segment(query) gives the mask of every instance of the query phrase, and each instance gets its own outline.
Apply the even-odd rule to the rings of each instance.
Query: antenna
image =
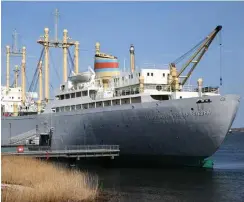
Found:
[[[15,53],[21,53],[18,49],[18,37],[17,36],[19,33],[18,34],[15,28],[12,34],[13,43],[12,46],[12,52]]]
[[[56,43],[58,40],[58,19],[60,15],[59,12],[58,8],[57,10],[56,8],[54,13],[55,21],[55,39]]]

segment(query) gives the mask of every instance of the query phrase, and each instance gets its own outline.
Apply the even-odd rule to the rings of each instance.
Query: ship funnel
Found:
[[[130,64],[131,72],[133,73],[135,70],[135,58],[134,51],[134,47],[132,44],[130,47]]]
[[[202,95],[202,91],[203,79],[201,78],[200,77],[197,81],[198,87],[198,92],[200,98]]]

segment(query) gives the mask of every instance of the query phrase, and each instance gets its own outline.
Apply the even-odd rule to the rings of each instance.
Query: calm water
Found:
[[[112,194],[107,201],[124,201],[128,202],[137,201],[176,201],[199,202],[217,201],[226,202],[236,201],[244,202],[244,133],[237,133],[228,136],[226,140],[217,153],[210,158],[214,160],[215,165],[213,170],[207,170],[187,168],[181,169],[163,169],[159,168],[151,169],[100,169],[89,171],[98,175],[101,186],[104,191]]]
[[[215,155],[211,157],[215,164],[213,170],[208,170],[188,168],[180,169],[164,169],[160,168],[148,169],[108,168],[92,168],[87,171],[93,175],[98,175],[100,186],[105,193],[109,193],[108,201],[120,201],[131,202],[138,201],[142,202],[147,201],[163,201],[206,202],[214,201],[215,202],[244,202],[244,133],[236,133],[228,136],[227,138]]]

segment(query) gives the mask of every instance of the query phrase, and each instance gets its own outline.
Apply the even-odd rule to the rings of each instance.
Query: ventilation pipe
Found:
[[[202,97],[202,89],[203,79],[201,78],[200,77],[197,81],[198,87],[198,91],[199,97]]]
[[[100,43],[98,42],[96,42],[95,46],[96,54],[99,54],[100,52]]]
[[[134,47],[132,44],[130,47],[130,64],[131,72],[134,73],[135,69],[135,58],[134,51]]]

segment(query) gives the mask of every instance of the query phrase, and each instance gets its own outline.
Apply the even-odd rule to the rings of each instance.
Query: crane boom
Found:
[[[183,66],[179,72],[177,74],[176,70],[177,71],[174,63],[172,63],[170,64],[171,74],[171,79],[170,84],[173,90],[179,90],[179,84],[178,82],[180,77],[187,67],[192,63],[194,63],[191,68],[187,75],[183,80],[180,85],[184,85],[189,78],[199,62],[208,49],[210,45],[218,33],[222,28],[222,26],[220,25],[218,25],[203,41],[200,46],[197,50]]]

